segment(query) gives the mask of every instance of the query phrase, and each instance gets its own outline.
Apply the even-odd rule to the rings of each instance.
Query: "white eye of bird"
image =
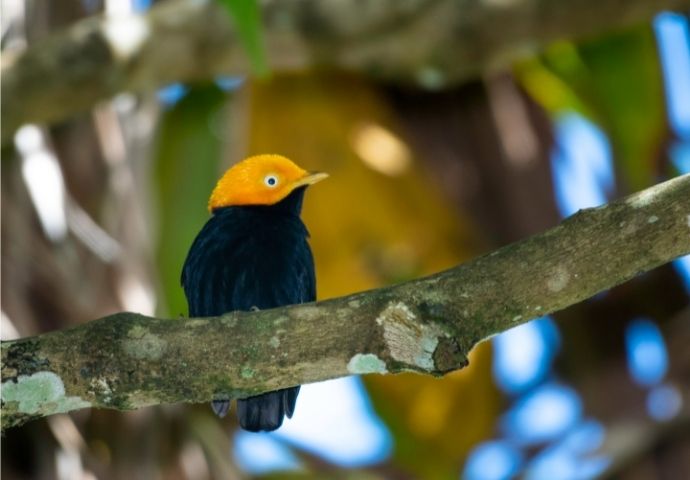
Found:
[[[264,179],[264,183],[269,187],[273,188],[274,187],[278,184],[278,178],[274,175],[267,175]]]

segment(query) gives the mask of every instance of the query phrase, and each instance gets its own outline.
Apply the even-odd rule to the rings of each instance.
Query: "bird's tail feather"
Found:
[[[282,391],[286,392],[283,396],[285,414],[288,418],[292,418],[295,409],[297,397],[300,390],[300,385],[295,387],[289,388]]]
[[[291,418],[294,412],[297,397],[300,386],[269,392],[256,396],[238,400],[237,403],[237,412],[240,425],[243,429],[255,432],[262,431],[271,431],[275,430],[281,426],[285,415]]]
[[[222,418],[227,414],[230,408],[230,400],[214,400],[211,404],[213,410],[216,415]]]

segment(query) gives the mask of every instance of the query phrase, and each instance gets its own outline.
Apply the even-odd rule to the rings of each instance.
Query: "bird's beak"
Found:
[[[296,188],[298,187],[312,185],[316,183],[329,177],[328,173],[322,172],[308,172],[305,176],[295,182],[294,187]]]

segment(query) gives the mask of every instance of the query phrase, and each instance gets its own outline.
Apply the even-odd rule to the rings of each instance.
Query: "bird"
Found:
[[[284,305],[311,302],[317,298],[313,255],[308,242],[309,232],[300,217],[305,191],[308,187],[328,177],[327,173],[306,171],[286,157],[274,154],[263,154],[249,157],[231,166],[218,181],[209,198],[208,207],[211,216],[193,241],[182,269],[181,282],[188,304],[190,317],[218,316],[231,311],[246,311],[268,309]],[[241,428],[253,432],[277,430],[282,424],[285,416],[292,417],[300,387],[296,386],[237,400],[237,415]],[[218,399],[212,402],[213,411],[223,418],[230,409],[230,400]]]

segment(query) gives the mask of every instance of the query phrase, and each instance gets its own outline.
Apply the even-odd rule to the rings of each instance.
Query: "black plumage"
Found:
[[[273,205],[233,206],[217,208],[196,238],[189,252],[183,268],[181,281],[188,301],[190,316],[215,316],[235,310],[267,309],[284,305],[314,301],[316,296],[313,257],[307,241],[308,232],[300,217],[305,186],[290,193],[285,199]],[[281,426],[284,416],[292,417],[300,386],[298,386],[237,400],[238,419],[242,428],[252,431],[274,430]],[[213,401],[214,412],[222,416],[228,411],[229,401]]]

